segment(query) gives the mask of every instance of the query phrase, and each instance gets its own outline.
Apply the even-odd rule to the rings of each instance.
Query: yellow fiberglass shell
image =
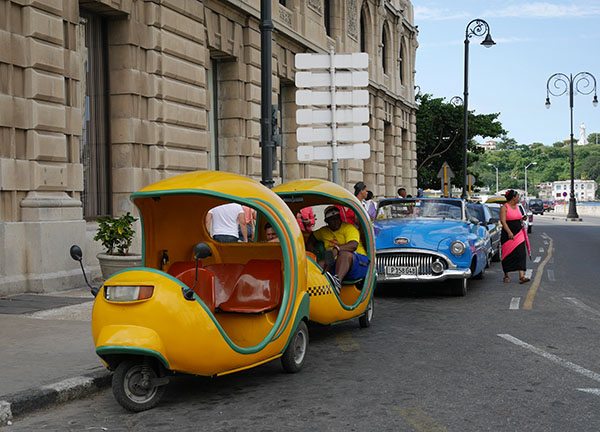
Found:
[[[106,301],[103,288],[98,295],[93,308],[92,329],[97,352],[105,361],[109,356],[126,354],[155,356],[170,370],[202,375],[214,375],[228,373],[258,365],[281,355],[299,321],[308,317],[308,295],[306,291],[306,259],[302,235],[295,218],[285,203],[270,190],[252,179],[229,173],[204,171],[179,175],[148,186],[132,195],[132,200],[139,209],[143,235],[142,253],[145,267],[125,270],[114,275],[105,282],[104,287],[114,285],[149,285],[154,287],[153,296],[148,300],[120,303]],[[277,245],[282,263],[283,291],[281,302],[276,310],[259,314],[222,314],[218,318],[195,293],[193,301],[185,300],[182,294],[184,283],[159,269],[157,256],[163,242],[168,243],[172,261],[190,259],[191,249],[197,238],[210,242],[203,220],[208,210],[216,205],[232,201],[254,208],[269,221],[277,233],[280,241]],[[231,260],[261,258],[269,243],[238,243],[231,246],[228,253],[215,254],[211,262],[237,262]],[[213,249],[218,252],[218,245],[212,244]]]
[[[310,309],[309,320],[324,324],[330,324],[354,318],[364,314],[371,299],[376,282],[375,247],[373,228],[368,215],[364,208],[355,196],[347,190],[336,184],[325,180],[313,179],[302,179],[292,181],[276,187],[272,190],[284,199],[294,215],[304,207],[310,206],[340,204],[351,208],[357,216],[357,220],[360,226],[364,246],[370,261],[368,272],[360,290],[354,285],[344,285],[339,295],[333,288],[330,281],[323,273],[321,267],[310,258],[307,267],[307,287],[310,297]]]

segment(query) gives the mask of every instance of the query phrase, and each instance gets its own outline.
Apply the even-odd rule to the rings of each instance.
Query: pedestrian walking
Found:
[[[519,271],[519,283],[523,284],[531,280],[525,276],[527,251],[526,244],[526,234],[523,222],[524,217],[519,208],[519,194],[515,191],[511,189],[505,193],[506,203],[500,208],[500,219],[502,226],[501,240],[502,254],[502,266],[504,274],[503,283],[510,282],[509,272]]]

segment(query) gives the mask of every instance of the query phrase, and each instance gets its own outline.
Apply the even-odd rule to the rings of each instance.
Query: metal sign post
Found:
[[[454,178],[454,174],[447,162],[444,162],[442,166],[438,172],[437,177],[441,179],[441,187],[443,196],[448,197],[450,196],[450,178]]]
[[[335,54],[333,48],[329,54],[297,54],[295,58],[296,74],[295,81],[298,88],[296,95],[296,105],[308,108],[298,109],[296,115],[298,143],[316,143],[321,145],[308,145],[298,146],[298,161],[332,160],[332,181],[338,183],[339,177],[338,163],[340,159],[368,159],[370,155],[370,144],[363,142],[369,140],[369,127],[364,124],[369,122],[369,95],[367,90],[355,90],[368,85],[368,57],[367,53]]]

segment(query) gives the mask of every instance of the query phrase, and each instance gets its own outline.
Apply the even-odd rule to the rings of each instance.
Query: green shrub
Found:
[[[94,239],[100,242],[107,252],[104,253],[111,255],[127,255],[135,234],[133,227],[133,223],[137,220],[129,212],[117,218],[105,217],[98,219],[99,227]]]

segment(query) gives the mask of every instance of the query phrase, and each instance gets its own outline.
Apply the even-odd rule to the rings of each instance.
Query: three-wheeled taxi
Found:
[[[337,205],[349,209],[354,213],[357,227],[360,232],[361,242],[370,260],[365,278],[357,280],[343,280],[341,288],[339,292],[335,289],[329,273],[320,264],[321,258],[307,252],[308,259],[306,268],[307,280],[307,289],[310,296],[310,310],[309,319],[320,324],[331,324],[359,317],[360,327],[369,327],[374,311],[374,303],[373,294],[377,278],[375,268],[375,246],[373,228],[367,213],[357,198],[344,188],[332,182],[316,179],[302,179],[288,182],[273,188],[274,192],[286,202],[293,214],[298,214],[303,208],[312,207],[317,214],[322,214],[325,208],[331,205]],[[306,242],[311,233],[306,231],[303,236]],[[315,229],[324,223],[317,223]]]
[[[315,284],[306,270],[307,264],[303,237],[294,215],[280,197],[254,180],[231,173],[204,171],[175,176],[148,186],[132,195],[132,200],[139,210],[143,237],[143,267],[126,269],[107,279],[97,293],[92,313],[92,331],[97,353],[108,368],[114,371],[112,386],[116,400],[129,411],[141,411],[154,407],[164,392],[170,373],[179,372],[204,376],[218,376],[243,370],[280,358],[286,372],[297,372],[303,365],[308,344],[308,331],[305,323],[309,314],[309,294],[306,288]],[[248,242],[220,242],[213,239],[205,221],[209,210],[226,203],[237,203],[255,210],[260,220],[271,225],[277,235],[277,242],[261,241],[260,237]],[[364,294],[357,297],[363,302],[369,297]],[[81,250],[73,258],[81,260]]]

